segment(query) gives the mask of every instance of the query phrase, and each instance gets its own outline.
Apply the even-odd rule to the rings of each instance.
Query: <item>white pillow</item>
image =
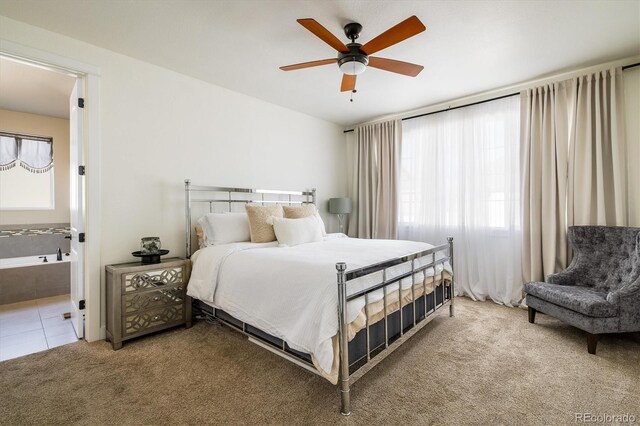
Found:
[[[294,246],[306,243],[321,241],[323,237],[319,221],[315,215],[302,218],[292,219],[284,218],[280,218],[273,216],[269,219],[269,223],[273,225],[274,231],[280,246]]]
[[[319,213],[315,204],[302,204],[304,205],[292,206],[288,206],[284,205],[282,206],[285,218],[293,219],[306,217],[312,215],[316,215],[321,227],[323,237],[327,236],[325,225]]]
[[[209,246],[214,245],[250,241],[250,231],[248,218],[246,213],[226,212],[228,213],[209,213],[199,219],[198,222],[201,226],[205,235],[205,245]]]
[[[327,236],[326,227],[324,222],[318,211],[316,211],[315,215],[321,227],[322,236],[325,237]]]

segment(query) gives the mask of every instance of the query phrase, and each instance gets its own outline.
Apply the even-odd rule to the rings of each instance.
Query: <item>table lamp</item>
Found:
[[[342,198],[331,198],[329,201],[329,212],[338,216],[340,231],[342,234],[343,230],[343,224],[345,215],[350,214],[352,209],[351,202],[349,198],[344,197]]]

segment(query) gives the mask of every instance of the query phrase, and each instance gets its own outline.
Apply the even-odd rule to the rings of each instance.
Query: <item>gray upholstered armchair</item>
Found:
[[[606,333],[631,332],[640,331],[640,228],[592,226],[575,226],[569,228],[568,237],[573,249],[573,260],[566,270],[546,277],[546,282],[533,282],[525,284],[526,299],[529,311],[529,322],[534,324],[536,310],[550,315],[587,332],[588,353],[595,354],[599,335]]]

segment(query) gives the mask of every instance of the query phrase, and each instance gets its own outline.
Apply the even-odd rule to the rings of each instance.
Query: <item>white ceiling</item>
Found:
[[[0,14],[137,58],[255,97],[343,125],[361,122],[383,115],[412,109],[564,71],[640,54],[640,1],[554,0],[489,1],[257,0],[222,0],[208,1],[186,0],[55,0],[0,0]],[[349,102],[349,93],[339,93],[341,74],[333,65],[288,72],[279,71],[278,66],[334,57],[336,52],[296,22],[297,18],[313,17],[346,43],[341,26],[353,20],[364,25],[359,41],[363,43],[415,13],[428,28],[425,32],[380,52],[375,55],[424,65],[424,70],[416,79],[370,68],[359,78],[354,103]]]
[[[0,58],[0,109],[64,118],[69,118],[69,98],[76,79],[66,74],[28,65],[3,58]]]

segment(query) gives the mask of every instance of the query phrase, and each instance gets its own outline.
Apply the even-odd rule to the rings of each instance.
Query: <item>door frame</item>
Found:
[[[102,303],[104,292],[101,285],[101,225],[100,136],[100,68],[52,53],[25,46],[0,38],[0,55],[33,65],[64,72],[74,75],[83,82],[85,101],[82,144],[86,170],[85,181],[84,207],[86,240],[85,244],[84,263],[85,324],[85,340],[90,341],[101,340],[105,338]]]

